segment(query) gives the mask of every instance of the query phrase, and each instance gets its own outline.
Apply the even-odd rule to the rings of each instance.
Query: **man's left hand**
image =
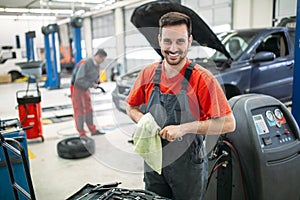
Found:
[[[99,85],[100,84],[94,83],[93,86],[94,89],[97,89]]]

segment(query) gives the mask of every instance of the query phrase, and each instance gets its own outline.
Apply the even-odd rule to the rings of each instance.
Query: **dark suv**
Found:
[[[188,8],[181,5],[168,2],[152,2],[139,7],[134,11],[131,20],[136,27],[142,32],[153,48],[160,54],[157,41],[157,29],[150,34],[145,27],[158,27],[158,19],[165,13],[171,11],[179,11],[187,14],[192,18],[193,24],[193,36],[195,41],[188,56],[191,60],[206,68],[213,73],[223,87],[226,95],[228,99],[234,96],[247,93],[259,93],[272,96],[286,103],[290,102],[292,98],[292,86],[293,80],[295,28],[279,27],[238,30],[214,34],[200,17],[194,12]],[[112,94],[113,101],[118,109],[124,112],[126,107],[125,100],[138,74],[139,70],[125,74],[116,82],[116,87]],[[204,46],[214,49],[213,53],[200,54],[198,49],[202,47],[202,53]]]

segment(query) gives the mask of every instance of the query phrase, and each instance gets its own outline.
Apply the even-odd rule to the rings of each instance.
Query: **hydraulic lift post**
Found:
[[[295,45],[294,58],[295,62],[294,67],[293,89],[293,93],[292,102],[293,102],[292,107],[292,113],[294,117],[298,124],[300,124],[300,104],[298,103],[296,103],[300,101],[300,96],[299,92],[297,92],[300,87],[300,57],[297,55],[300,55],[300,0],[297,0],[297,5],[296,28]]]
[[[35,31],[30,31],[25,33],[26,43],[26,51],[27,59],[28,63],[30,61],[35,61],[35,57],[34,44],[34,39],[36,36]]]
[[[45,48],[46,62],[47,75],[47,79],[44,85],[44,87],[51,89],[56,89],[60,88],[60,69],[61,71],[60,62],[58,38],[58,25],[56,24],[50,24],[47,26],[42,27],[42,32],[44,35]]]
[[[82,60],[82,56],[81,39],[81,30],[83,19],[81,17],[77,16],[71,18],[72,34],[73,32],[74,44],[75,48],[74,52],[75,62],[74,67],[76,67],[78,63]]]

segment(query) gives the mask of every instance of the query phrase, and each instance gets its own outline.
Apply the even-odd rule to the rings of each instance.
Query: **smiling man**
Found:
[[[137,78],[133,87],[127,99],[127,113],[137,124],[145,116],[138,107],[145,103],[147,107],[146,112],[151,114],[157,124],[160,128],[159,134],[161,138],[162,148],[162,168],[161,173],[154,171],[146,162],[144,169],[144,179],[146,189],[165,197],[177,200],[182,200],[191,199],[196,200],[204,198],[207,179],[207,159],[203,143],[206,134],[220,134],[231,132],[235,129],[235,120],[226,98],[219,84],[210,72],[198,65],[191,62],[187,57],[187,53],[193,39],[191,34],[192,30],[192,23],[189,17],[181,13],[175,12],[169,12],[161,17],[159,23],[160,28],[158,38],[162,54],[164,58],[162,62],[149,65],[142,70]]]

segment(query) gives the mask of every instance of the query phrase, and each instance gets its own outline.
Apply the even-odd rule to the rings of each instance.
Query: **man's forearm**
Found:
[[[139,107],[135,106],[132,106],[128,105],[126,109],[126,112],[129,117],[136,123],[138,123],[138,122],[143,115],[144,114],[140,111]]]
[[[232,114],[230,114],[223,117],[201,121],[196,121],[188,123],[182,124],[181,127],[182,131],[186,133],[205,134],[221,134],[234,131],[235,129],[235,120]]]

